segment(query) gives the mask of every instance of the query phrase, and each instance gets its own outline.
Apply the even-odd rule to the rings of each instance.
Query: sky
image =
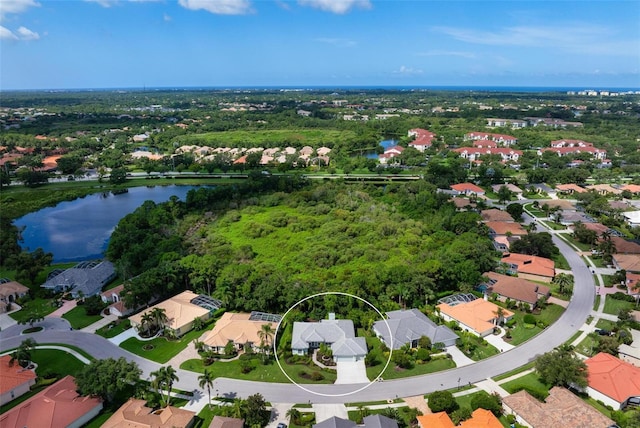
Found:
[[[0,0],[0,90],[171,87],[214,87],[411,86],[518,86],[571,87],[588,89],[640,88],[640,1],[556,0],[515,1],[447,0],[115,0]]]

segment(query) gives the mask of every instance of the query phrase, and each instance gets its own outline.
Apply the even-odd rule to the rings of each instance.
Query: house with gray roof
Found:
[[[333,355],[334,362],[349,361],[360,361],[365,357],[368,351],[365,338],[355,336],[355,329],[352,320],[339,320],[335,319],[335,314],[329,314],[329,319],[322,320],[319,322],[294,322],[292,337],[292,353],[295,355],[307,355],[317,349],[323,344],[330,345]]]
[[[49,275],[46,282],[40,286],[55,292],[70,292],[74,298],[80,297],[82,295],[87,297],[99,294],[104,286],[116,277],[116,272],[114,266],[111,262],[98,260],[81,262],[69,269],[52,271]]]
[[[438,343],[442,343],[446,346],[454,346],[458,335],[444,325],[437,325],[421,312],[417,309],[409,310],[398,310],[385,313],[388,316],[386,321],[378,321],[373,324],[373,331],[390,349],[395,350],[400,349],[403,345],[408,344],[413,348],[417,348],[419,339],[424,335],[430,339],[432,344]]]
[[[363,417],[363,424],[364,428],[398,428],[398,424],[396,420],[387,417],[379,414]],[[313,428],[356,428],[356,423],[350,420],[334,416],[314,425]]]

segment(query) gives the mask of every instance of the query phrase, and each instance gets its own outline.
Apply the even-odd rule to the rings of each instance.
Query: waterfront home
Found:
[[[116,277],[116,273],[114,265],[108,261],[95,260],[91,261],[80,262],[71,268],[64,270],[57,269],[51,272],[46,281],[41,287],[56,292],[70,292],[73,297],[76,298],[83,296],[87,297],[96,295],[100,293],[103,287]]]

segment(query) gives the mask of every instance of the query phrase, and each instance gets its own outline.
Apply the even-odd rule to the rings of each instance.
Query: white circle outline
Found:
[[[384,367],[376,378],[364,386],[354,391],[337,394],[327,394],[314,391],[306,388],[293,380],[283,368],[278,357],[277,350],[277,338],[280,326],[289,312],[304,302],[310,299],[321,296],[330,295],[339,295],[346,296],[357,299],[365,303],[375,310],[384,322],[389,332],[390,340],[391,344],[393,344],[393,338],[391,330],[386,318],[383,315],[376,307],[366,300],[358,296],[347,293],[335,291],[337,292],[324,292],[305,297],[296,303],[287,310],[278,324],[274,335],[273,348],[275,359],[282,373],[295,385],[306,392],[317,395],[327,397],[341,397],[357,393],[369,387],[381,378],[381,376],[390,364],[392,356],[393,350],[389,348],[389,357]]]

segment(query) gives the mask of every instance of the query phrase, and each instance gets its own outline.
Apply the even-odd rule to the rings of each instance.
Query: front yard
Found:
[[[128,351],[147,359],[163,364],[185,349],[189,343],[203,334],[204,330],[200,331],[192,330],[179,338],[170,340],[164,337],[159,337],[146,341],[142,341],[134,337],[128,339],[121,343],[119,346]]]
[[[102,319],[102,315],[87,315],[84,306],[77,306],[61,316],[65,319],[72,325],[70,326],[74,329],[79,330],[92,324]]]

